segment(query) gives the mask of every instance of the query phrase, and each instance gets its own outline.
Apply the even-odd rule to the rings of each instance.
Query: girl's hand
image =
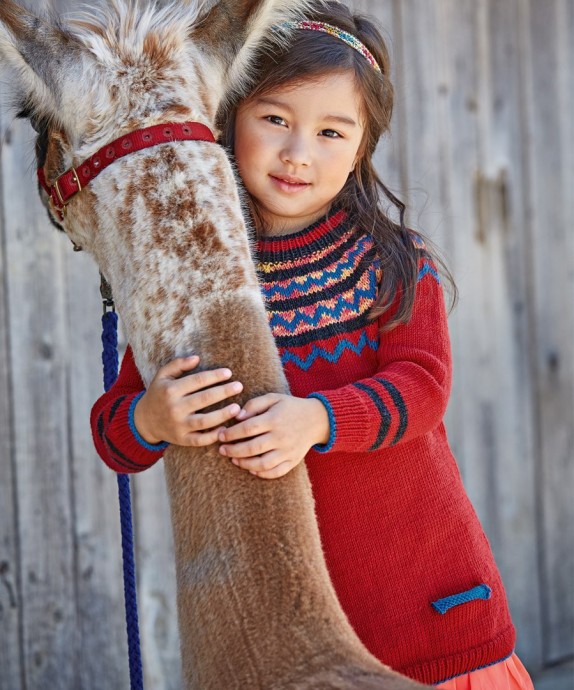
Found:
[[[240,412],[241,408],[239,404],[232,404],[218,410],[205,413],[200,412],[209,406],[222,401],[239,393],[243,387],[240,382],[221,383],[233,376],[229,369],[220,369],[204,371],[195,374],[185,375],[199,364],[199,356],[174,359],[159,370],[144,395],[138,400],[134,412],[134,422],[139,433],[148,443],[155,444],[163,441],[182,446],[205,446],[216,442],[218,433],[222,426]]]
[[[286,474],[302,461],[308,451],[313,445],[326,443],[329,437],[330,427],[326,407],[316,398],[299,398],[287,395],[275,394],[268,394],[248,401],[236,419],[241,421],[234,426],[219,431],[218,437],[221,442],[220,453],[230,458],[234,464],[261,478],[271,479],[280,477]]]

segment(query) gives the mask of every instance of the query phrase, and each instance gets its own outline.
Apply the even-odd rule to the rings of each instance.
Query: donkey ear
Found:
[[[321,0],[208,0],[203,7],[208,10],[192,33],[194,37],[204,49],[216,56],[224,58],[226,70],[226,83],[228,87],[238,87],[248,78],[250,62],[253,54],[264,38],[276,37],[279,41],[283,32],[273,32],[272,28],[286,21],[300,18],[308,10],[321,4]]]
[[[80,45],[55,20],[37,17],[11,0],[0,0],[0,70],[10,70],[16,78],[10,80],[16,91],[17,105],[23,112],[43,117],[62,119],[61,105],[62,83],[68,81],[79,62]]]

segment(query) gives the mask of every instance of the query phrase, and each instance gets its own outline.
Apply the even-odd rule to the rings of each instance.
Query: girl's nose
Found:
[[[285,142],[280,154],[280,158],[283,163],[289,163],[295,166],[309,166],[311,163],[311,157],[310,148],[304,137],[294,134]]]

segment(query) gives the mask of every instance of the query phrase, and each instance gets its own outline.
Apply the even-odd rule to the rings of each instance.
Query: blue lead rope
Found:
[[[129,475],[117,474],[120,511],[124,586],[126,622],[129,656],[130,690],[143,690],[143,674],[140,644],[135,569],[132,513]],[[104,377],[104,388],[107,392],[118,377],[118,344],[117,331],[118,317],[114,311],[105,311],[102,320],[102,358]],[[104,302],[104,308],[109,305]]]

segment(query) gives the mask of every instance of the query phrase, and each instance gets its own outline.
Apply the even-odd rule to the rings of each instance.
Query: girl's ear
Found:
[[[42,118],[55,118],[63,121],[65,117],[62,107],[62,85],[67,81],[67,90],[74,74],[79,69],[81,49],[76,40],[56,23],[36,16],[11,0],[0,0],[0,71],[11,73],[9,83],[15,91],[18,110]]]
[[[283,22],[300,18],[311,6],[311,0],[209,0],[206,4],[208,8],[202,19],[193,31],[193,38],[198,41],[202,48],[216,58],[223,59],[226,71],[226,88],[236,90],[249,81],[250,64],[253,54],[263,39],[282,40],[286,34],[286,30],[272,30]]]

